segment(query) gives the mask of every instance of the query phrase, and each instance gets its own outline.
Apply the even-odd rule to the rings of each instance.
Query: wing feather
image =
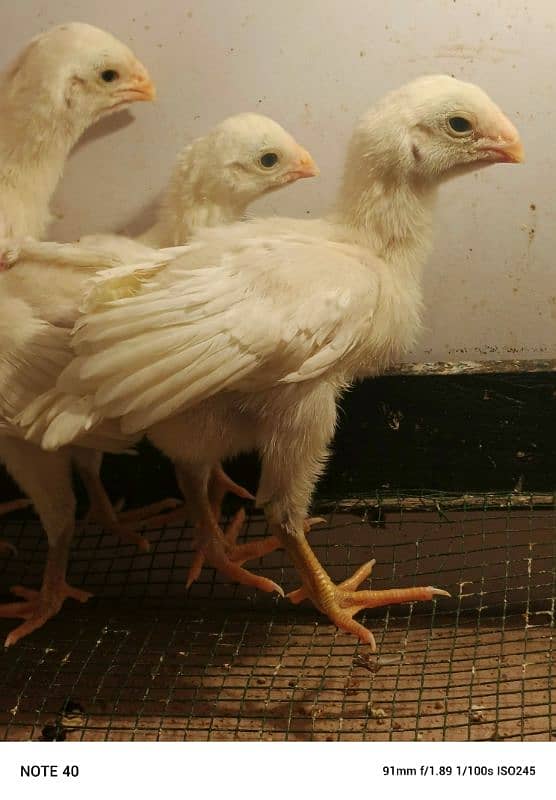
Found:
[[[104,420],[119,419],[123,433],[133,435],[222,391],[260,392],[287,383],[311,380],[337,368],[338,361],[357,350],[357,318],[372,315],[373,293],[377,287],[362,264],[359,248],[346,245],[328,247],[326,240],[289,236],[281,239],[249,239],[225,248],[217,237],[204,247],[195,244],[179,253],[176,260],[150,271],[147,280],[136,273],[113,275],[100,274],[83,305],[84,311],[73,332],[72,345],[77,357],[63,372],[56,390],[71,399],[66,404],[53,397],[45,404],[39,401],[22,416],[25,424],[34,423],[34,432],[42,430],[49,446],[59,446],[89,431],[102,436]],[[343,269],[352,271],[348,286],[341,278]]]
[[[5,310],[7,312],[0,326],[0,417],[10,420],[36,397],[55,385],[57,377],[71,358],[70,331],[35,318],[30,308],[24,303],[17,301],[10,304],[2,301],[0,309],[0,317]]]

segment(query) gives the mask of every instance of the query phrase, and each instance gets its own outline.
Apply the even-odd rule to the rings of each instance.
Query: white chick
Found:
[[[371,573],[373,561],[362,566],[351,578],[336,586],[310,548],[302,527],[316,479],[323,471],[336,421],[336,401],[344,389],[357,379],[377,374],[411,347],[420,329],[422,308],[421,271],[431,245],[433,207],[439,185],[447,179],[493,163],[522,161],[522,146],[516,129],[484,92],[477,87],[446,76],[425,76],[390,94],[360,120],[351,141],[336,209],[329,218],[311,223],[288,219],[257,220],[201,232],[187,253],[146,279],[139,277],[133,294],[126,285],[115,302],[109,273],[98,280],[72,336],[77,357],[58,380],[59,399],[51,398],[48,413],[39,402],[22,416],[22,425],[34,420],[46,425],[45,446],[56,448],[79,435],[76,423],[102,437],[104,420],[119,420],[123,432],[132,436],[146,430],[151,441],[174,460],[187,484],[199,531],[199,544],[209,564],[238,581],[271,591],[276,585],[242,568],[245,551],[225,539],[214,518],[207,493],[210,470],[223,459],[255,448],[262,457],[262,474],[256,502],[265,512],[271,532],[289,553],[302,579],[302,588],[290,596],[296,602],[307,597],[339,627],[374,647],[373,634],[352,618],[359,610],[384,604],[429,599],[444,592],[431,586],[384,591],[356,590]]]
[[[0,398],[4,415],[11,416],[15,407],[53,384],[60,370],[71,358],[70,326],[78,313],[78,305],[88,283],[102,260],[104,268],[121,262],[120,252],[103,252],[99,244],[94,251],[84,246],[43,242],[26,242],[21,247],[21,256],[28,259],[25,264],[0,274],[0,296],[11,299],[12,315],[0,319],[0,340],[11,330],[10,351],[0,354]],[[122,435],[117,426],[113,426],[110,443],[104,435],[98,442],[94,432],[83,440],[86,447],[65,447],[54,453],[44,451],[39,445],[23,440],[21,428],[0,417],[0,453],[14,478],[32,499],[47,535],[49,548],[40,592],[18,586],[11,589],[23,601],[0,605],[0,617],[21,618],[27,620],[8,635],[4,645],[10,646],[40,626],[58,612],[66,596],[84,602],[91,594],[67,585],[66,572],[69,550],[75,528],[75,503],[71,471],[72,465],[78,469],[91,499],[106,516],[105,527],[123,539],[148,549],[148,542],[125,525],[117,522],[114,512],[98,478],[100,451],[108,449],[118,453],[127,450],[136,439]],[[151,269],[164,262],[164,254],[131,241],[128,252],[134,258],[134,274],[141,274],[139,266]]]
[[[54,28],[34,38],[20,54],[0,79],[0,237],[40,237],[50,219],[49,202],[60,177],[69,152],[84,131],[99,118],[137,101],[154,99],[154,88],[145,69],[128,48],[108,33],[86,24],[69,23]],[[41,386],[53,363],[60,363],[63,352],[59,341],[52,346],[43,344],[49,327],[36,316],[24,296],[11,294],[2,283],[0,287],[0,456],[11,474],[31,498],[51,541],[62,542],[73,530],[74,499],[71,483],[71,451],[51,455],[17,437],[17,430],[7,424],[8,417],[32,388]],[[4,609],[3,615],[26,616],[29,620],[15,632],[9,643],[35,628],[59,609],[66,595],[83,599],[87,596],[58,581],[58,569],[47,571],[41,595],[24,595],[26,601]],[[89,450],[75,456],[93,476],[90,491],[102,503],[109,504],[98,479],[98,456]],[[61,321],[69,309],[58,305],[60,285],[54,282],[43,287],[45,303],[56,310]],[[10,376],[17,365],[27,373],[18,389]]]
[[[300,179],[318,176],[319,170],[311,155],[280,125],[269,117],[249,112],[234,115],[223,120],[208,133],[189,144],[179,153],[173,172],[158,209],[157,222],[138,240],[153,247],[163,248],[184,244],[202,228],[232,223],[243,217],[248,206],[263,195],[291,184]],[[219,465],[211,474],[210,487],[211,502],[215,516],[218,520],[224,494],[231,492],[245,499],[255,499],[248,491],[231,480]],[[124,259],[133,260],[133,250],[129,240],[118,236],[102,234],[83,237],[80,242],[89,246],[101,245],[116,252]],[[174,522],[183,518],[184,510],[177,510],[153,517],[148,524],[152,526]],[[238,512],[230,531],[241,522],[242,514]],[[196,571],[201,570],[202,558],[196,560]],[[153,510],[150,505],[144,512]]]
[[[138,100],[154,99],[154,88],[145,69],[129,49],[107,32],[84,23],[68,23],[51,29],[30,41],[0,78],[0,238],[41,237],[51,217],[49,203],[60,177],[69,152],[82,133],[99,118]],[[12,503],[0,504],[0,514],[14,509]],[[6,266],[0,254],[0,271]]]
[[[267,116],[246,112],[228,117],[213,128],[209,133],[186,146],[178,156],[174,170],[159,207],[155,224],[139,238],[144,243],[153,247],[166,247],[184,244],[203,227],[211,227],[236,222],[244,216],[248,206],[261,197],[304,178],[316,177],[320,172],[310,154],[279,124]],[[219,465],[211,474],[210,485],[211,503],[215,517],[219,520],[222,501],[225,494],[231,492],[245,499],[255,499],[248,491],[231,480]],[[178,511],[152,519],[151,524],[172,521],[180,517]],[[204,559],[199,552],[195,565],[195,573],[200,571]],[[229,531],[233,531],[241,521],[242,515],[239,511]],[[187,487],[181,488],[187,495]]]
[[[225,120],[206,136],[193,142],[179,157],[177,166],[168,188],[160,216],[166,236],[178,243],[199,226],[240,218],[247,205],[263,194],[302,178],[318,174],[318,170],[310,155],[280,126],[269,118],[254,114],[240,114]],[[143,245],[121,236],[101,234],[82,237],[78,245],[25,241],[12,247],[10,261],[20,263],[3,282],[6,296],[22,298],[32,309],[35,318],[59,326],[69,326],[82,294],[83,269],[106,268],[126,260],[136,262],[150,252]],[[146,547],[146,541],[126,525],[176,504],[169,500],[119,515],[120,523],[116,522],[109,502],[96,478],[100,456],[87,458],[88,450],[78,449],[77,465],[105,529],[123,538]],[[236,484],[217,465],[211,474],[211,501],[218,519],[222,498],[228,490],[242,497],[255,499],[246,490]],[[68,535],[48,559],[47,570],[54,558],[57,566],[55,574],[58,584],[64,574],[70,539]],[[49,288],[62,280],[66,282],[54,306],[48,308],[41,300]],[[159,514],[150,524],[157,524],[184,516],[183,510],[178,510],[172,514]],[[128,446],[128,439],[122,445],[115,430],[112,450],[118,451]],[[28,606],[6,607],[6,615],[28,610]],[[12,373],[9,380],[5,377],[4,384],[17,384],[20,375]],[[10,644],[25,633],[18,629],[9,636]],[[203,560],[200,554],[197,561],[199,571]],[[36,264],[39,260],[41,265],[39,277]],[[242,520],[239,514],[234,521],[236,525]],[[161,259],[157,251],[153,260]],[[67,273],[58,270],[62,265]]]
[[[137,101],[154,99],[154,88],[145,69],[128,47],[106,32],[85,23],[69,23],[52,28],[32,39],[0,78],[0,235],[6,237],[28,236],[41,238],[51,218],[49,203],[60,178],[70,150],[87,128],[100,118]]]

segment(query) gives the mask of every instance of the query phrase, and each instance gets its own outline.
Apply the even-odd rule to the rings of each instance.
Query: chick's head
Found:
[[[432,75],[419,78],[388,95],[361,119],[353,140],[363,160],[372,159],[373,165],[382,164],[385,172],[396,170],[403,172],[410,179],[435,182],[491,164],[500,162],[517,163],[522,161],[524,156],[522,143],[515,127],[483,90],[476,86],[445,75]]]
[[[155,89],[147,71],[127,46],[105,31],[84,23],[67,23],[53,28],[35,37],[19,55],[7,75],[13,95],[32,104],[34,109],[46,111],[56,117],[72,122],[79,120],[82,127],[86,127],[100,117],[124,107],[133,102],[151,100],[155,98]]]
[[[272,119],[253,113],[243,113],[228,118],[222,122],[209,134],[201,140],[197,140],[205,153],[204,163],[206,167],[202,172],[203,192],[214,201],[224,200],[224,194],[231,200],[236,199],[243,204],[247,204],[266,193],[280,188],[299,179],[312,177],[319,174],[318,168],[310,154],[296,142],[293,137]],[[189,155],[199,165],[198,154],[194,143]]]

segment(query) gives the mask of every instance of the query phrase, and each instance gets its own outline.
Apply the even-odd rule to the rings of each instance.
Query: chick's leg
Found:
[[[375,561],[371,560],[358,569],[352,577],[338,585],[334,584],[312,551],[303,533],[299,533],[289,520],[275,525],[275,535],[280,538],[297,568],[303,584],[302,588],[287,595],[295,604],[307,598],[340,629],[353,634],[363,643],[369,644],[374,651],[376,647],[373,633],[352,618],[361,610],[393,604],[426,600],[431,600],[436,595],[450,595],[446,591],[429,586],[382,590],[358,590],[359,585],[370,576]]]
[[[234,516],[223,533],[229,559],[241,566],[247,561],[259,558],[283,546],[275,537],[266,537],[248,542],[242,545],[237,545],[237,538],[244,524],[246,516],[244,510],[240,509]],[[208,497],[213,517],[217,523],[220,518],[222,501],[228,491],[246,499],[256,500],[254,496],[245,489],[231,480],[226,474],[219,463],[210,472],[207,488]],[[205,562],[205,555],[203,550],[200,546],[196,551],[188,573],[187,587],[197,580]],[[184,496],[188,496],[187,478],[182,471],[176,468],[176,474],[180,488]]]
[[[46,532],[49,546],[46,565],[40,590],[36,591],[19,586],[12,588],[12,592],[22,600],[0,605],[0,618],[20,618],[26,621],[9,633],[5,643],[8,647],[41,626],[59,611],[64,601],[68,597],[84,602],[90,597],[89,593],[69,586],[66,581],[66,571],[70,546],[74,531],[75,503],[72,486],[70,457],[68,451],[48,453],[29,443],[16,440],[0,439],[0,453],[9,471],[24,491],[29,494]]]
[[[291,557],[300,575],[303,587],[290,598],[295,602],[299,602],[306,597],[339,628],[352,634],[375,649],[375,641],[371,632],[352,618],[358,611],[387,604],[431,599],[435,594],[448,594],[433,587],[421,587],[380,591],[356,590],[360,583],[369,576],[374,562],[363,565],[351,578],[339,585],[335,585],[315,555],[305,537],[303,522],[315,482],[322,470],[335,421],[335,410],[328,401],[326,411],[322,396],[315,410],[311,408],[311,397],[306,402],[308,413],[297,413],[300,424],[295,443],[292,447],[295,421],[290,419],[282,436],[279,430],[273,439],[273,445],[263,452],[263,465],[257,503],[265,509],[270,531],[281,543]]]
[[[239,511],[224,534],[219,526],[220,503],[225,492],[232,491],[247,499],[251,494],[227,477],[220,466],[221,459],[255,447],[256,440],[253,434],[253,425],[244,421],[242,416],[220,398],[214,398],[176,417],[164,421],[150,428],[148,439],[173,461],[179,487],[185,498],[186,518],[197,527],[198,549],[189,573],[188,586],[198,577],[204,561],[228,575],[231,579],[269,591],[276,591],[276,584],[242,569],[243,562],[275,549],[277,542],[266,540],[237,545],[236,540],[244,520],[244,513]]]
[[[189,517],[187,505],[173,498],[167,498],[161,501],[127,511],[115,512],[100,481],[98,474],[101,462],[97,464],[85,463],[79,465],[80,473],[86,485],[94,517],[109,532],[125,541],[135,542],[141,550],[148,550],[148,541],[133,530],[133,524],[140,523],[147,529],[186,522]],[[211,472],[208,489],[211,507],[216,520],[220,519],[222,502],[226,493],[232,493],[244,499],[255,500],[254,496],[246,489],[233,481],[224,471],[219,463]],[[188,492],[182,477],[176,468],[176,475],[183,495],[187,496]],[[277,542],[274,547],[280,546]]]
[[[268,536],[237,546],[236,541],[245,521],[245,511],[241,508],[234,516],[223,533],[228,544],[230,559],[242,564],[247,561],[260,558],[284,546],[276,536]],[[220,520],[222,502],[225,494],[229,492],[246,499],[256,500],[252,494],[229,478],[219,463],[211,472],[208,487],[209,498],[213,514],[216,520]],[[189,571],[188,587],[200,576],[205,559],[202,549],[198,549],[195,555]],[[312,517],[304,520],[303,526],[305,533],[309,532],[313,525],[327,522],[323,517]],[[178,481],[183,494],[187,496],[187,487],[182,485],[178,474]]]
[[[147,552],[150,546],[148,540],[134,530],[133,526],[120,519],[109,498],[102,484],[100,477],[100,469],[102,458],[102,453],[84,448],[72,448],[72,458],[82,479],[88,494],[90,505],[89,514],[102,525],[105,531],[119,538],[125,542],[135,544],[142,552]]]
[[[248,561],[260,558],[283,547],[283,543],[274,535],[252,540],[242,545],[236,545],[237,539],[246,518],[245,510],[239,509],[223,532],[227,545],[229,558],[240,565]],[[197,548],[189,570],[187,587],[197,580],[205,563],[205,557],[202,548]],[[311,517],[303,520],[303,529],[305,534],[309,533],[313,525],[327,522],[323,517]]]
[[[191,517],[187,505],[173,499],[168,499],[139,509],[135,509],[118,514],[118,520],[124,524],[141,521],[146,529],[165,525],[182,524]],[[224,497],[228,492],[244,499],[255,500],[254,496],[246,489],[233,481],[218,464],[211,472],[207,490],[215,519],[219,521],[221,514],[221,508]],[[176,468],[176,477],[183,496],[187,497],[189,493],[185,481],[178,468]]]
[[[232,580],[268,592],[276,591],[283,595],[282,589],[275,582],[244,569],[241,564],[254,557],[251,545],[236,545],[235,541],[244,518],[236,515],[235,521],[226,533],[222,532],[214,515],[209,496],[210,467],[179,462],[176,466],[180,484],[186,487],[189,512],[198,532],[197,538],[198,552],[189,571],[187,586],[189,587],[196,578],[204,561]]]

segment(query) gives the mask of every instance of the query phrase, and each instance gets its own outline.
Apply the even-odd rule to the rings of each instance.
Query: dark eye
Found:
[[[109,83],[114,81],[119,78],[119,74],[116,70],[108,69],[101,72],[101,79],[105,82]]]
[[[265,168],[271,168],[276,165],[279,159],[278,155],[273,152],[268,152],[261,156],[260,160],[260,164]]]
[[[472,125],[466,118],[458,116],[454,116],[448,120],[449,125],[452,130],[458,133],[464,133],[468,132],[472,130]]]

